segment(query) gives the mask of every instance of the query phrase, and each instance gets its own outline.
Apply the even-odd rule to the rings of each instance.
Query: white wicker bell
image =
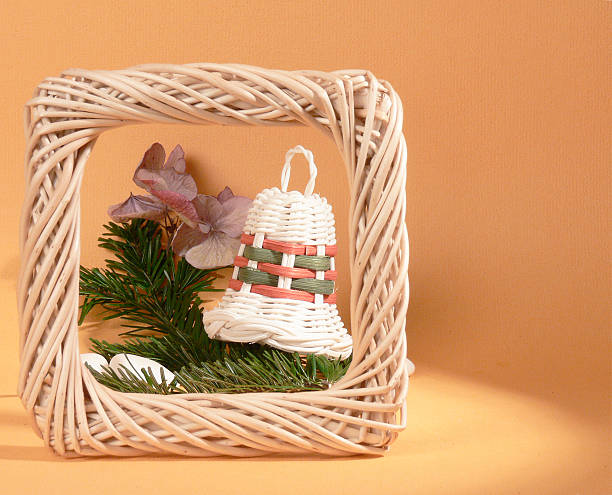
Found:
[[[317,171],[311,151],[298,146],[287,152],[281,179],[281,188],[265,189],[257,195],[248,214],[238,254],[235,259],[233,275],[224,296],[216,308],[203,314],[205,327],[209,337],[228,341],[266,344],[285,351],[323,355],[333,358],[347,358],[352,353],[352,340],[337,311],[335,285],[336,275],[335,266],[336,244],[334,215],[325,198],[313,193]],[[287,191],[291,168],[291,160],[296,153],[303,153],[309,162],[310,178],[303,194],[297,191]]]

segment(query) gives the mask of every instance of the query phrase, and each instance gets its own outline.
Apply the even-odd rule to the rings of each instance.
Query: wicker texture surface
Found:
[[[334,72],[270,70],[240,65],[195,64],[185,65],[150,65],[115,71],[70,70],[42,82],[25,108],[26,154],[26,191],[22,214],[20,243],[22,258],[18,288],[21,366],[18,391],[37,432],[57,453],[67,456],[163,453],[198,456],[222,455],[249,456],[278,452],[341,455],[384,452],[405,424],[407,381],[405,319],[408,302],[408,241],[404,222],[406,149],[402,132],[402,104],[389,84],[360,69]],[[77,326],[79,270],[79,190],[87,159],[100,133],[123,125],[149,122],[240,125],[310,125],[334,140],[345,163],[350,188],[349,259],[351,274],[351,324],[353,340],[353,362],[345,376],[328,390],[300,393],[198,394],[168,396],[119,393],[97,383],[79,358]]]

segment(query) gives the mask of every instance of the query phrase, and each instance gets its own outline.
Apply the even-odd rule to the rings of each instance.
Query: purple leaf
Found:
[[[243,230],[244,225],[246,221],[249,209],[253,201],[243,196],[234,196],[221,204],[223,212],[220,218],[213,224],[214,229],[225,233],[231,237],[239,237]]]
[[[228,200],[234,197],[234,195],[232,191],[229,187],[230,186],[226,186],[217,196],[217,200],[221,203],[223,203]]]
[[[197,196],[197,186],[192,176],[188,174],[177,173],[174,169],[165,169],[158,172],[161,179],[155,187],[157,188],[166,189],[181,194],[191,201]]]
[[[184,156],[184,151],[180,145],[176,145],[176,146],[170,154],[163,168],[169,169],[173,169],[177,172],[183,174],[186,170],[186,164]]]
[[[191,227],[195,227],[198,222],[198,215],[196,210],[192,203],[184,196],[178,193],[168,190],[161,189],[163,190],[152,189],[151,192],[155,197],[159,199],[180,217],[181,220]]]
[[[152,196],[135,195],[130,194],[129,198],[123,202],[109,207],[108,213],[114,222],[125,222],[131,219],[140,218],[156,221],[160,221],[164,216],[166,209],[162,202]]]
[[[216,268],[229,265],[233,262],[234,258],[237,253],[240,246],[240,239],[233,238],[224,233],[213,231],[206,235],[204,240],[200,243],[186,252],[185,258],[192,266],[202,269],[207,269]]]
[[[138,175],[139,171],[144,170],[153,171],[160,170],[164,167],[165,151],[163,147],[160,143],[154,143],[145,153],[140,163],[135,172],[133,180],[140,187],[146,189],[145,185],[140,182]]]
[[[134,176],[134,181],[142,185],[143,188],[150,192],[154,190],[167,190],[180,194],[190,201],[196,197],[197,193],[197,185],[191,175],[187,174],[180,174],[172,169],[156,171],[152,171],[145,169],[141,169],[136,172]]]
[[[193,201],[201,223],[209,224],[212,228],[214,225],[223,214],[223,207],[215,197],[207,195],[199,194]]]
[[[179,228],[172,242],[172,248],[175,254],[183,257],[188,250],[204,241],[206,234],[210,231],[210,227],[206,224],[200,224],[197,228],[192,228],[185,224],[182,224]]]

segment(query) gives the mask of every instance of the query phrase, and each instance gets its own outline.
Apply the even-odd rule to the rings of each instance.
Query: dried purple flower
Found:
[[[142,160],[135,172],[133,179],[135,183],[160,200],[179,216],[183,222],[194,227],[198,220],[197,212],[191,201],[197,196],[197,187],[194,178],[185,172],[186,166],[182,147],[178,144],[169,155],[168,160],[164,162],[165,152],[161,144],[155,142],[145,153]]]
[[[195,228],[184,223],[178,230],[173,243],[173,249],[176,254],[183,256],[192,265],[201,269],[214,268],[231,264],[240,246],[240,236],[252,201],[248,198],[241,196],[235,196],[229,187],[226,187],[217,197],[199,194],[193,201],[199,219]]]

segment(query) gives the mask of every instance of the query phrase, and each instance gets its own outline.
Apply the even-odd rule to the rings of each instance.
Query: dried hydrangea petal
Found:
[[[185,253],[185,258],[192,266],[202,269],[207,269],[216,268],[232,264],[240,246],[240,238],[233,238],[222,232],[211,231],[201,243],[190,249]]]
[[[186,170],[186,165],[184,151],[180,145],[176,145],[172,152],[170,154],[163,168],[169,169],[173,169],[177,172],[183,174]]]
[[[195,227],[198,222],[198,215],[196,210],[192,203],[181,194],[168,190],[160,190],[152,189],[151,192],[155,197],[159,199],[175,213],[178,215],[181,220],[191,227]]]
[[[165,151],[163,147],[160,143],[154,143],[145,153],[140,163],[135,172],[133,179],[136,184],[144,189],[146,189],[145,185],[141,181],[139,177],[139,172],[143,170],[154,171],[160,170],[164,167]]]
[[[164,216],[166,212],[166,208],[162,202],[154,196],[144,195],[136,195],[130,194],[129,198],[123,202],[110,206],[108,210],[108,214],[113,221],[121,223],[131,219],[140,218],[156,221],[160,221]]]
[[[210,227],[204,224],[200,224],[196,228],[192,228],[185,224],[182,224],[179,228],[172,242],[172,248],[175,254],[180,256],[184,256],[188,250],[204,241],[206,234],[210,231]]]
[[[225,233],[231,237],[238,237],[242,232],[247,218],[248,212],[253,201],[243,196],[234,196],[221,204],[223,212],[220,218],[219,217],[213,226],[214,229]]]

